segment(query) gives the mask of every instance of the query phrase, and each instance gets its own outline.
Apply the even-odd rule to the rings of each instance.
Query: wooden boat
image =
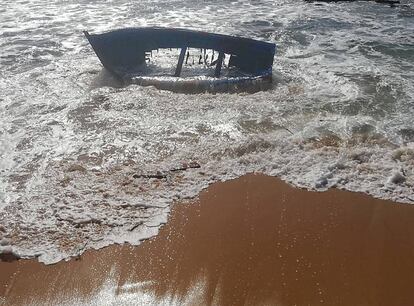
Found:
[[[255,80],[262,79],[271,80],[272,68],[275,51],[275,44],[252,39],[232,36],[177,28],[147,27],[143,28],[128,28],[115,30],[100,34],[89,34],[86,30],[84,33],[96,54],[105,68],[118,78],[127,83],[137,83],[145,85],[154,85],[138,68],[145,64],[149,56],[153,51],[161,49],[181,49],[174,75],[176,85],[180,83],[187,84],[191,81],[184,78],[180,78],[184,62],[188,60],[190,48],[201,50],[212,50],[218,53],[218,58],[210,63],[215,65],[212,84],[224,83],[235,84],[239,79],[241,83],[245,83],[250,79]],[[228,62],[228,67],[235,68],[241,73],[239,77],[227,78],[220,78],[224,61],[226,55],[230,56]],[[200,82],[200,79],[193,79],[196,81]]]

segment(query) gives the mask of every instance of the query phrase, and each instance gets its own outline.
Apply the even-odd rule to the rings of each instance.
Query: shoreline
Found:
[[[10,263],[0,261],[0,305],[46,304],[89,305],[99,300],[104,305],[135,305],[140,303],[236,305],[244,304],[317,305],[413,305],[414,296],[414,206],[376,199],[368,195],[333,189],[323,192],[308,191],[296,188],[276,178],[263,175],[249,174],[234,180],[213,184],[199,194],[199,198],[189,202],[174,204],[167,222],[156,237],[144,241],[137,247],[114,245],[98,250],[88,250],[78,258],[48,266],[33,260],[21,260]]]

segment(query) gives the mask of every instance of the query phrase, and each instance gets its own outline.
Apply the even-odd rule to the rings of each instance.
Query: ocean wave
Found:
[[[411,123],[414,110],[413,63],[414,26],[402,12],[413,8],[409,5],[395,8],[371,3],[338,3],[317,5],[294,1],[186,1],[142,1],[138,3],[120,0],[107,3],[96,1],[75,1],[70,3],[35,1],[6,1],[1,12],[0,45],[5,49],[1,57],[0,102],[0,201],[0,249],[24,258],[35,257],[48,264],[82,253],[87,248],[97,248],[114,243],[138,244],[142,240],[157,234],[159,227],[167,221],[170,206],[174,201],[192,198],[211,183],[235,178],[247,173],[256,172],[277,176],[299,187],[322,191],[332,187],[371,194],[376,197],[414,204],[414,141]],[[134,85],[124,87],[106,74],[82,35],[81,30],[88,29],[98,32],[121,27],[146,25],[180,26],[273,41],[278,47],[274,68],[274,84],[269,90],[252,93],[194,94],[190,95]]]

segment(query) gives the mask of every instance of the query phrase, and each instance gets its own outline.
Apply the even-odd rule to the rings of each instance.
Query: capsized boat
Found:
[[[128,28],[115,30],[100,34],[91,34],[84,30],[85,35],[104,67],[119,79],[126,83],[134,83],[144,85],[152,85],[164,89],[163,86],[178,88],[181,86],[188,89],[192,84],[202,91],[212,89],[216,91],[225,91],[234,85],[245,85],[252,82],[264,81],[271,82],[272,68],[276,48],[275,44],[247,38],[177,28],[145,27],[143,28]],[[161,49],[179,49],[180,51],[174,72],[164,78],[156,78],[146,75],[142,67],[148,63],[153,52]],[[201,51],[199,64],[206,63],[206,50],[212,50],[213,52],[209,66],[215,66],[210,76],[186,78],[182,76],[183,65],[188,63],[191,49]],[[237,70],[239,74],[223,75],[222,70],[224,63],[227,55],[227,68]],[[214,61],[214,52],[219,55]]]

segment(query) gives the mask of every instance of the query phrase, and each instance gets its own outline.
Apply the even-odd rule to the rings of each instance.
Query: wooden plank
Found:
[[[215,77],[219,77],[221,72],[221,69],[223,62],[225,54],[223,52],[219,52],[219,57],[218,55],[217,63],[215,69]]]
[[[183,64],[186,53],[187,47],[183,47],[181,50],[178,62],[174,76],[177,77],[179,77],[181,74]]]

